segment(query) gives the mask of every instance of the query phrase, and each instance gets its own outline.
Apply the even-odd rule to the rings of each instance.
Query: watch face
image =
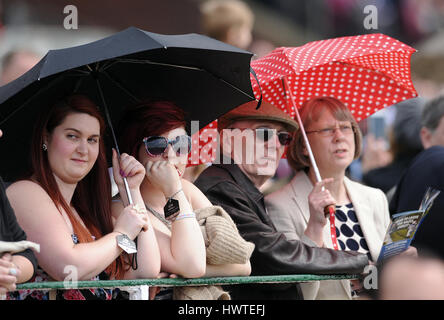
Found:
[[[135,253],[137,252],[136,243],[127,236],[128,235],[123,234],[121,235],[119,235],[116,237],[118,246],[124,250],[127,254]]]
[[[167,202],[164,208],[164,210],[165,218],[168,220],[173,221],[180,211],[179,202],[178,200],[170,198]]]

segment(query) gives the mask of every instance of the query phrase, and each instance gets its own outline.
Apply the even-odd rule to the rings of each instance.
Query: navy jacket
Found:
[[[419,253],[426,252],[434,254],[444,258],[444,147],[440,146],[434,146],[423,151],[414,159],[402,178],[398,184],[396,192],[390,204],[390,211],[392,215],[396,213],[418,209],[428,186],[441,190],[441,192],[435,200],[428,214],[423,221],[416,234],[412,245],[418,248]]]

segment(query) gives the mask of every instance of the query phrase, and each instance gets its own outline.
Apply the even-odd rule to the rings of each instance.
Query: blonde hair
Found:
[[[306,129],[312,122],[316,122],[325,110],[329,110],[337,121],[349,121],[351,124],[354,132],[355,150],[354,159],[356,159],[360,156],[362,144],[362,134],[355,119],[348,108],[338,99],[331,97],[317,97],[305,102],[299,111],[302,123]],[[299,171],[311,167],[311,164],[308,156],[304,155],[305,144],[301,130],[299,128],[295,133],[286,155],[289,164],[294,170]]]
[[[224,41],[230,28],[234,27],[238,27],[246,25],[252,28],[254,20],[254,15],[253,13],[246,3],[238,0],[210,0],[205,2],[200,6],[202,30],[205,34],[220,41]]]

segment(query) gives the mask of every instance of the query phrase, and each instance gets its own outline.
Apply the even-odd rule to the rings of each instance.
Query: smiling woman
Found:
[[[383,191],[362,185],[347,178],[345,172],[347,168],[360,154],[362,137],[358,126],[352,114],[342,102],[332,97],[316,97],[304,103],[300,112],[301,119],[306,131],[309,142],[323,181],[317,182],[315,173],[308,156],[307,150],[300,130],[298,130],[287,152],[287,158],[296,175],[288,185],[266,197],[267,209],[277,229],[284,232],[288,239],[302,239],[306,236],[320,247],[333,248],[332,235],[336,235],[338,250],[350,250],[365,253],[376,262],[390,220],[387,201]],[[351,299],[356,287],[351,287],[350,280],[341,280],[300,284],[305,299]],[[331,225],[323,214],[325,206],[336,205],[335,222]]]
[[[8,188],[7,193],[19,221],[31,240],[41,245],[41,251],[37,256],[39,268],[32,281],[64,280],[67,267],[76,271],[77,280],[104,279],[115,278],[119,279],[143,277],[148,278],[157,276],[160,268],[160,259],[156,240],[150,222],[145,214],[141,214],[133,206],[128,206],[112,215],[111,208],[111,190],[104,147],[103,136],[105,128],[104,121],[95,104],[85,96],[72,95],[57,103],[38,119],[34,132],[32,148],[31,174],[25,179],[14,183]],[[132,157],[122,154],[120,163],[115,155],[113,160],[114,172],[121,172],[127,176],[131,192],[136,204],[140,205],[140,196],[139,185],[145,173],[143,166]],[[112,290],[96,289],[94,290],[70,290],[57,292],[56,299],[112,299]],[[123,235],[132,240],[138,236],[139,267],[136,271],[130,268],[128,254],[122,252],[117,238]],[[18,292],[10,294],[10,298],[25,299],[49,299],[49,292]],[[121,186],[121,177],[115,173],[116,184]]]
[[[45,141],[48,156],[48,160],[52,165],[52,170],[56,179],[59,179],[67,183],[75,183],[83,178],[92,168],[98,156],[99,150],[100,124],[97,118],[84,113],[72,113],[67,116],[62,124],[54,129],[51,135],[46,134]]]

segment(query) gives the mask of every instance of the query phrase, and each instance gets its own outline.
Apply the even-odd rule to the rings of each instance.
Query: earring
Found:
[[[42,147],[43,151],[47,151],[47,147],[46,143],[43,143]]]

